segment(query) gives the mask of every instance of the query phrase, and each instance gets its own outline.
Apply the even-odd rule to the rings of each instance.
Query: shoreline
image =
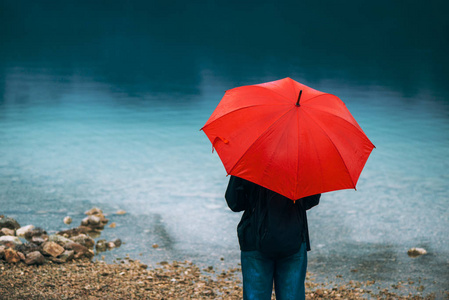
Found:
[[[62,264],[51,262],[41,265],[27,265],[22,262],[11,264],[0,261],[1,278],[0,283],[0,294],[7,299],[153,299],[242,299],[242,284],[239,277],[240,269],[234,268],[223,271],[217,271],[212,267],[202,269],[192,262],[160,262],[157,267],[149,267],[139,261],[127,257],[119,263],[107,263],[103,261],[93,261],[86,258],[72,261]],[[330,282],[315,282],[312,274],[308,273],[306,284],[306,299],[449,299],[449,293],[445,292],[440,296],[434,294],[424,295],[420,292],[413,292],[413,286],[397,284],[394,291],[385,289],[375,291],[375,283],[371,282],[362,283],[353,281],[336,283]],[[408,291],[407,295],[403,294]]]
[[[102,254],[121,246],[122,241],[118,239],[109,242],[100,238],[101,233],[109,221],[100,209],[94,208],[85,212],[86,217],[82,220],[80,226],[65,230],[49,235],[45,230],[29,225],[21,227],[14,219],[0,216],[2,239],[0,243],[0,294],[7,299],[192,299],[242,299],[241,270],[238,263],[236,267],[228,266],[220,271],[214,266],[205,267],[201,264],[188,261],[161,261],[149,267],[139,260],[133,259],[127,253],[125,258],[119,258],[111,262],[105,262]],[[385,289],[375,280],[360,282],[338,276],[333,280],[308,272],[306,280],[306,299],[449,299],[449,291],[438,291],[434,293],[425,293],[425,287],[419,282],[398,282]],[[124,215],[126,211],[118,211],[115,215]],[[63,223],[70,224],[69,220],[65,217]],[[115,228],[115,221],[107,227]],[[154,250],[159,248],[158,244],[153,244]],[[19,238],[27,240],[24,245]],[[222,256],[221,261],[228,260]]]

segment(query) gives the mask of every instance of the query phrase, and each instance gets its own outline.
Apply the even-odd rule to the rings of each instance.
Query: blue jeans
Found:
[[[275,259],[267,257],[262,253],[258,251],[241,251],[241,263],[243,279],[243,296],[245,300],[270,300],[274,282],[275,291],[277,300],[295,299],[305,299],[305,281],[307,266],[307,256],[306,243],[304,242],[298,252],[292,255]]]

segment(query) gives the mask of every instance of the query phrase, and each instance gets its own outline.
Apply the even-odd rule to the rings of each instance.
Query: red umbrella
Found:
[[[307,196],[330,191],[355,188],[361,172],[374,146],[362,130],[344,104],[338,97],[312,89],[289,78],[255,85],[239,87],[226,91],[225,95],[202,129],[208,137],[219,156],[228,174],[243,178],[272,190],[294,200]]]

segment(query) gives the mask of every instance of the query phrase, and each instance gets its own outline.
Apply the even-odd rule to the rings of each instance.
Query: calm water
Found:
[[[235,229],[240,217],[227,208],[223,196],[227,183],[226,173],[205,135],[199,131],[227,89],[237,86],[291,77],[316,89],[335,94],[342,99],[376,147],[362,173],[357,189],[324,194],[320,205],[308,213],[313,251],[309,253],[309,269],[320,279],[340,275],[349,280],[375,280],[386,288],[400,280],[422,281],[426,292],[449,290],[449,172],[449,97],[448,20],[444,16],[443,2],[434,2],[427,7],[408,5],[406,15],[401,6],[385,2],[349,5],[285,4],[263,1],[257,6],[209,5],[137,1],[126,4],[44,1],[38,4],[33,1],[0,1],[0,213],[16,218],[22,225],[33,224],[53,231],[68,228],[61,220],[69,214],[78,225],[85,211],[94,206],[101,207],[118,228],[106,228],[101,238],[120,238],[127,244],[104,254],[108,262],[126,254],[153,265],[162,260],[192,260],[203,265],[213,265],[218,269],[237,265],[240,257]],[[410,247],[426,247],[428,255],[413,259],[406,255]],[[119,209],[127,210],[126,216],[113,215]]]

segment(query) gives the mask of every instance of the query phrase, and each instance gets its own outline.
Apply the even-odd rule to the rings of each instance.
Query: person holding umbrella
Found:
[[[230,178],[225,198],[232,211],[245,211],[238,226],[238,234],[241,252],[244,294],[245,299],[270,299],[274,281],[277,299],[305,299],[304,283],[307,264],[307,252],[310,248],[306,210],[318,204],[321,193],[355,187],[364,166],[374,146],[341,100],[336,96],[313,89],[290,78],[260,84],[244,86],[228,90],[202,129],[209,139],[220,158]]]
[[[235,212],[245,211],[238,226],[238,236],[241,252],[241,263],[243,279],[243,291],[244,299],[270,300],[274,283],[277,300],[290,299],[305,299],[305,281],[307,265],[307,252],[310,248],[306,211],[319,203],[320,194],[302,198],[294,202],[286,197],[261,186],[235,176],[231,176],[225,196],[229,208]]]

